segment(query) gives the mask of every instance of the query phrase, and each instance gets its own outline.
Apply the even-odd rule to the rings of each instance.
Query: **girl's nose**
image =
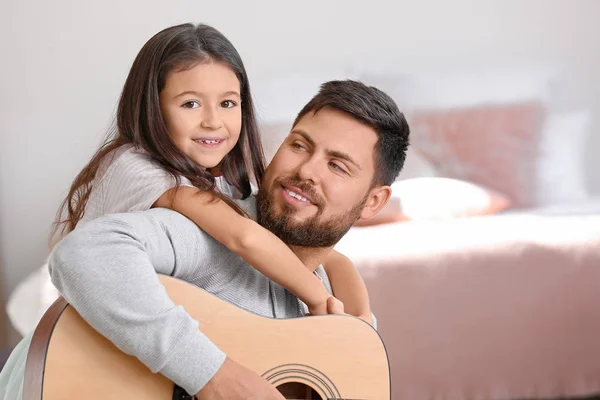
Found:
[[[218,114],[213,110],[206,110],[203,114],[201,123],[201,127],[205,129],[216,130],[221,128],[223,124],[220,118],[218,118]]]

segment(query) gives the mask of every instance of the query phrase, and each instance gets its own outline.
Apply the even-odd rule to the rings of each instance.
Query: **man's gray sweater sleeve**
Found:
[[[157,275],[186,276],[191,270],[202,267],[202,253],[206,246],[205,235],[200,235],[195,224],[180,214],[167,210],[157,209],[140,212],[108,215],[81,225],[67,236],[56,246],[49,259],[49,267],[52,281],[68,302],[73,305],[87,322],[124,352],[136,357],[151,370],[162,374],[192,394],[197,393],[214,375],[224,361],[226,355],[198,330],[198,322],[192,319],[181,306],[176,306],[169,298]]]

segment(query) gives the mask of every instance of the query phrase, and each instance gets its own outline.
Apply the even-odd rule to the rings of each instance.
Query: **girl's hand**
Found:
[[[328,314],[345,314],[344,309],[344,305],[342,301],[333,296],[332,296],[328,298],[327,303],[327,310]]]
[[[333,296],[329,296],[325,303],[320,304],[316,306],[308,306],[309,311],[309,315],[314,315],[337,314],[344,314],[344,306],[342,302],[338,299]]]

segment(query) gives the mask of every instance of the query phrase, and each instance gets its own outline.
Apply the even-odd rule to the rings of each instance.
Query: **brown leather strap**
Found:
[[[60,316],[68,304],[63,297],[59,297],[49,308],[42,317],[35,330],[32,339],[28,352],[25,369],[23,393],[23,400],[41,400],[43,391],[43,381],[46,357],[53,330]]]

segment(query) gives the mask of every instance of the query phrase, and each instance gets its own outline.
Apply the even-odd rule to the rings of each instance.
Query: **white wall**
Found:
[[[378,62],[396,61],[414,66],[453,63],[555,62],[565,66],[572,79],[568,87],[569,103],[593,108],[596,128],[589,151],[590,187],[600,194],[600,40],[600,2],[593,0],[485,1],[481,0],[397,1],[223,1],[180,0],[175,2],[140,0],[66,1],[4,0],[0,12],[1,73],[0,134],[0,267],[0,276],[5,293],[45,259],[48,229],[58,205],[70,182],[92,153],[110,122],[119,93],[132,60],[145,41],[157,31],[172,24],[189,21],[210,23],[227,35],[242,54],[252,81],[288,69],[314,69],[350,64],[356,60]]]

